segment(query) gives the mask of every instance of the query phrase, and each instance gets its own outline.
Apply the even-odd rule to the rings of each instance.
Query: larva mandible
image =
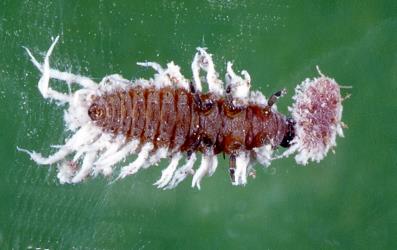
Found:
[[[116,74],[107,76],[98,84],[89,78],[53,69],[49,67],[49,58],[59,38],[57,36],[48,51],[42,65],[37,61],[29,50],[25,48],[33,63],[43,73],[38,85],[39,90],[44,97],[69,105],[64,117],[66,125],[74,134],[52,155],[44,157],[39,153],[18,148],[18,150],[25,152],[38,164],[50,165],[58,162],[58,177],[61,183],[78,183],[90,176],[95,176],[100,173],[106,176],[111,175],[116,164],[124,161],[131,154],[137,155],[134,160],[122,168],[116,180],[120,179],[156,164],[164,158],[170,158],[170,163],[162,172],[161,178],[154,184],[161,188],[174,188],[189,175],[193,175],[192,186],[200,189],[200,184],[203,177],[214,173],[218,165],[217,154],[223,153],[229,156],[229,170],[233,185],[246,185],[248,176],[255,174],[253,167],[255,162],[268,166],[272,160],[296,153],[295,158],[298,164],[307,164],[309,160],[318,162],[324,158],[330,149],[336,146],[336,135],[343,136],[341,116],[343,99],[340,94],[340,86],[332,79],[325,76],[318,70],[320,77],[306,80],[295,88],[294,104],[290,107],[291,117],[287,117],[277,111],[274,104],[286,91],[282,89],[269,97],[268,101],[259,91],[250,91],[251,78],[247,71],[243,70],[240,77],[233,71],[231,62],[227,62],[226,90],[218,76],[211,55],[202,48],[198,48],[192,63],[193,81],[187,80],[180,72],[180,68],[171,61],[165,69],[155,62],[137,63],[142,66],[151,67],[157,71],[153,79],[139,79],[129,81]],[[49,83],[50,78],[72,83],[76,83],[82,87],[73,93],[61,93],[50,88]],[[201,69],[207,73],[204,81],[208,84],[208,92],[203,94],[200,74]],[[273,156],[273,152],[280,146],[289,148],[278,156]],[[199,167],[195,171],[196,153],[201,153],[202,157]],[[177,167],[185,154],[186,160],[182,166]]]

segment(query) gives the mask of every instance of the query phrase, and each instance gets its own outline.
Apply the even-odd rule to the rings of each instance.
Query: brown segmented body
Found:
[[[121,89],[95,97],[88,112],[91,119],[105,131],[115,134],[124,134],[127,139],[138,138],[142,144],[146,142],[152,142],[156,148],[167,147],[173,151],[190,152],[198,151],[203,152],[211,146],[216,154],[221,153],[234,154],[242,150],[249,150],[269,143],[274,147],[279,146],[287,132],[288,126],[286,119],[282,114],[273,111],[269,106],[263,107],[256,104],[250,104],[236,108],[228,97],[219,97],[211,93],[205,94],[191,93],[182,88],[165,87],[160,89],[152,87],[145,88],[140,86],[135,86],[126,90]],[[202,108],[197,101],[213,103],[210,107]]]

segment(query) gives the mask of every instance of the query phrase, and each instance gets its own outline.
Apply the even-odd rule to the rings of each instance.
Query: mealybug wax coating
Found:
[[[340,93],[340,87],[334,80],[327,77],[318,70],[320,77],[312,79],[307,79],[296,87],[293,106],[289,108],[292,117],[287,117],[277,111],[275,105],[278,98],[285,94],[285,89],[272,94],[267,101],[259,91],[250,91],[251,79],[247,71],[242,71],[240,76],[233,71],[232,64],[228,61],[225,79],[226,89],[218,76],[211,55],[202,48],[198,48],[192,63],[193,82],[188,80],[180,73],[180,68],[171,61],[165,69],[155,62],[138,63],[138,65],[152,68],[157,72],[151,80],[139,79],[129,81],[116,74],[107,76],[98,84],[89,78],[53,69],[49,67],[49,58],[59,38],[57,36],[48,51],[42,65],[37,61],[29,50],[25,48],[33,63],[43,73],[37,86],[44,97],[69,105],[64,117],[67,128],[74,133],[56,152],[48,157],[44,157],[39,153],[18,148],[18,150],[25,152],[38,164],[48,165],[58,163],[58,177],[61,183],[78,183],[90,176],[95,176],[100,173],[106,176],[112,175],[115,164],[126,161],[128,155],[137,154],[136,159],[122,167],[117,180],[159,163],[164,158],[170,158],[169,164],[162,172],[161,178],[154,184],[158,187],[167,189],[174,188],[189,175],[193,175],[192,186],[199,188],[203,177],[214,173],[218,165],[217,154],[229,155],[229,172],[233,185],[246,185],[248,176],[256,174],[253,166],[256,161],[267,167],[272,160],[296,153],[295,158],[298,164],[307,164],[310,160],[318,162],[324,158],[330,149],[336,146],[336,135],[343,136],[342,127],[342,99]],[[54,90],[48,85],[51,78],[63,81],[68,84],[77,83],[81,88],[75,92],[66,94]],[[287,148],[281,155],[273,156],[273,152],[280,146]],[[199,152],[202,156],[200,165],[195,171],[194,166]],[[208,84],[208,92],[202,93],[202,80]],[[200,70],[207,72],[205,79],[200,77]],[[178,166],[184,155],[186,159],[184,165]]]

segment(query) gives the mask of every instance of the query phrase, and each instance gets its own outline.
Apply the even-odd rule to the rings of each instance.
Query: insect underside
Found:
[[[124,164],[115,180],[122,179],[141,170],[157,164],[164,158],[169,158],[169,164],[162,172],[160,179],[154,183],[158,188],[171,189],[192,174],[192,187],[200,188],[202,177],[211,176],[217,169],[219,152],[230,156],[229,171],[233,185],[246,185],[248,176],[255,176],[254,163],[258,162],[265,166],[269,166],[272,160],[288,156],[295,153],[296,162],[304,165],[311,161],[320,161],[325,157],[329,150],[336,146],[336,135],[343,136],[342,127],[342,102],[339,85],[332,79],[325,76],[319,71],[321,77],[307,80],[296,87],[293,106],[289,108],[292,117],[286,117],[278,112],[274,104],[286,91],[275,92],[267,101],[259,91],[250,91],[251,79],[247,71],[243,70],[240,76],[233,71],[232,64],[228,61],[225,80],[226,88],[218,76],[211,55],[202,48],[198,48],[192,63],[193,80],[189,81],[180,72],[180,68],[171,61],[165,68],[154,62],[137,63],[142,66],[152,68],[157,72],[150,80],[140,79],[129,81],[116,74],[104,77],[99,84],[89,78],[50,68],[49,59],[59,38],[57,37],[49,49],[42,64],[35,59],[30,51],[26,49],[33,63],[42,74],[37,86],[42,96],[69,106],[64,117],[67,128],[74,133],[55,153],[47,157],[36,152],[18,148],[18,150],[25,152],[38,164],[47,165],[58,164],[58,177],[61,183],[79,183],[88,177],[102,174],[109,177],[120,162]],[[75,92],[63,93],[53,90],[49,85],[50,79],[58,79],[68,84],[77,83],[81,88]],[[289,148],[285,152],[273,157],[274,151],[280,146]],[[202,93],[202,81],[208,83],[208,93]],[[201,160],[197,169],[193,168],[201,152]],[[131,162],[126,162],[130,155],[137,155]],[[205,78],[200,78],[200,71],[206,72]]]

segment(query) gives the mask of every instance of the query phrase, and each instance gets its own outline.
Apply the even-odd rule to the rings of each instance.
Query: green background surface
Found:
[[[397,116],[397,1],[277,1],[273,0],[143,1],[20,1],[2,0],[0,7],[0,249],[48,248],[53,249],[345,249],[397,249],[397,130],[396,126]],[[337,142],[336,154],[330,154],[321,163],[299,168],[291,158],[274,161],[269,169],[257,165],[257,178],[244,187],[233,187],[229,180],[226,161],[222,160],[215,176],[203,180],[201,191],[190,188],[190,179],[171,191],[158,190],[151,184],[158,178],[165,163],[111,185],[107,179],[97,178],[78,185],[60,185],[56,178],[56,168],[39,167],[24,154],[16,151],[16,145],[48,154],[52,152],[50,144],[62,144],[69,134],[64,131],[63,108],[44,100],[37,89],[39,75],[21,46],[27,46],[41,59],[50,44],[51,37],[59,34],[61,39],[52,56],[52,67],[100,79],[107,74],[118,73],[129,79],[151,76],[152,71],[139,68],[135,61],[153,60],[164,64],[172,59],[180,65],[185,76],[191,77],[190,64],[197,46],[206,46],[213,55],[219,72],[224,75],[227,60],[233,60],[236,70],[247,69],[253,78],[253,89],[262,91],[266,96],[286,86],[290,93],[280,101],[279,110],[286,113],[295,86],[307,77],[316,77],[315,65],[320,65],[323,72],[335,78],[340,84],[354,86],[349,90],[344,90],[344,94],[352,93],[352,98],[345,102],[343,121],[350,127]]]

